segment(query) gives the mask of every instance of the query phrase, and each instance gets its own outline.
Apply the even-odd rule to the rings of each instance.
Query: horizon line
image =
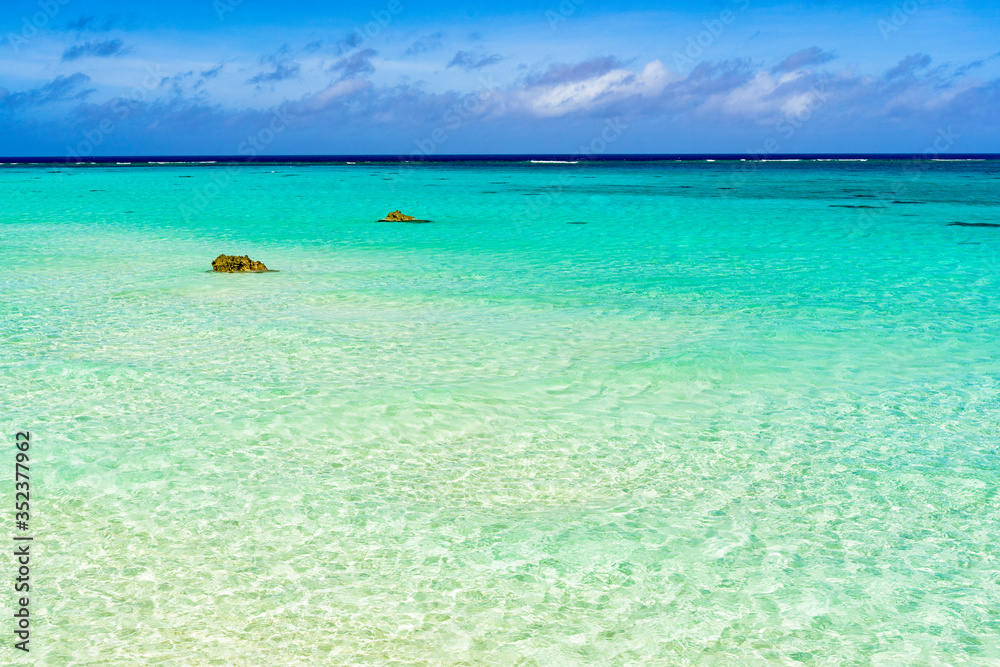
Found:
[[[560,153],[510,153],[488,154],[467,153],[434,155],[366,154],[293,154],[266,156],[256,155],[115,155],[84,157],[26,156],[0,156],[0,166],[23,164],[59,164],[76,165],[99,164],[177,164],[181,163],[204,164],[214,163],[243,164],[266,163],[333,163],[356,162],[380,163],[397,162],[410,163],[433,162],[513,162],[526,161],[572,163],[634,161],[745,161],[762,162],[792,160],[799,161],[838,160],[937,161],[1000,160],[1000,153],[959,153],[944,155],[932,151],[921,153],[772,153],[768,154],[748,153],[630,153],[591,155]]]

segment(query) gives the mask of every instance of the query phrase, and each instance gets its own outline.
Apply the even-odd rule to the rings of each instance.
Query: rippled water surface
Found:
[[[51,665],[161,664],[168,665],[1000,665],[1000,228],[949,223],[1000,223],[1000,166],[995,163],[719,163],[342,165],[10,166],[0,168],[2,402],[8,440],[19,427],[33,431],[33,662]],[[219,253],[249,254],[279,272],[230,276],[205,272]],[[375,223],[396,208],[432,224]]]

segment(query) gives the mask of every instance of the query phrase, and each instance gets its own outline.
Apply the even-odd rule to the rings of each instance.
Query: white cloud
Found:
[[[306,114],[319,112],[325,110],[335,103],[363,89],[370,87],[370,83],[362,79],[346,79],[335,83],[320,91],[303,96],[300,100],[289,105],[289,111],[296,114]]]
[[[556,117],[575,112],[587,111],[595,107],[632,97],[652,97],[660,94],[668,84],[680,78],[656,59],[647,64],[639,74],[624,68],[616,68],[601,74],[581,80],[529,87],[514,94],[520,105],[534,115],[544,117]]]

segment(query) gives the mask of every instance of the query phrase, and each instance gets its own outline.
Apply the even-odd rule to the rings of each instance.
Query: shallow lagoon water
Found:
[[[902,665],[1000,663],[1000,450],[1000,229],[948,224],[1000,222],[1000,165],[994,162],[870,163],[693,163],[21,166],[2,167],[0,352],[7,382],[2,392],[8,430],[33,430],[36,664],[137,664]],[[226,276],[204,272],[222,252],[263,260],[275,273]],[[432,224],[375,223],[397,207]]]

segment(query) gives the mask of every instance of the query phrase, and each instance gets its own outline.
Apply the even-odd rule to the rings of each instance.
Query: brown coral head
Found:
[[[268,270],[266,266],[260,261],[251,260],[248,255],[240,256],[233,256],[221,254],[212,262],[213,271],[220,272],[263,272]]]

